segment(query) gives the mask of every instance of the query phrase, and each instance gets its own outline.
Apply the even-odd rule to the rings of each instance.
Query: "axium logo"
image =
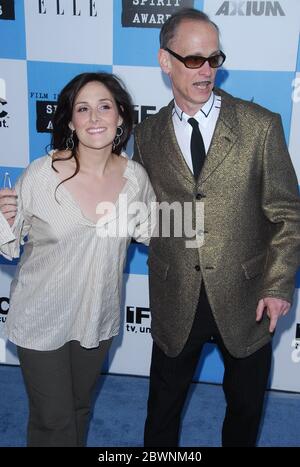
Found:
[[[281,16],[285,16],[283,9],[279,1],[224,1],[216,13],[216,15],[232,16],[236,15],[243,16]]]

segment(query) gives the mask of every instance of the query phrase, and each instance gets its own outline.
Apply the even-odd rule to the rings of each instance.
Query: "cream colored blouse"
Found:
[[[108,216],[104,216],[95,224],[84,217],[79,207],[62,183],[58,189],[55,197],[55,189],[60,181],[51,167],[51,157],[47,155],[36,160],[30,164],[16,185],[18,197],[18,211],[14,224],[11,228],[0,212],[0,253],[8,259],[20,257],[20,244],[24,243],[24,249],[11,286],[10,307],[6,323],[8,339],[18,345],[27,348],[39,350],[55,350],[71,340],[78,340],[83,347],[90,348],[98,346],[99,342],[118,334],[120,318],[120,306],[123,271],[127,248],[132,237],[147,244],[150,238],[149,221],[155,196],[148,177],[143,167],[132,160],[128,160],[124,175],[126,182],[113,211]],[[124,220],[124,198],[131,207],[134,202],[143,202],[145,207],[140,211],[138,216],[130,214],[130,208]],[[121,216],[123,224],[127,218],[131,229],[129,233],[124,229],[111,229]],[[97,235],[97,229],[104,231],[110,228],[110,232],[122,230],[122,235]],[[27,242],[23,240],[27,235]]]

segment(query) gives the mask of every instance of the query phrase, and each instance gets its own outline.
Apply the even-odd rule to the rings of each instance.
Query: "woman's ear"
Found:
[[[74,126],[72,122],[69,122],[68,127],[69,125],[70,130],[73,131],[75,130]]]

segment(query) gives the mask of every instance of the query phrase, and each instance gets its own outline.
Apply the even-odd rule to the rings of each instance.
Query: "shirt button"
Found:
[[[196,271],[200,271],[200,266],[198,265],[196,265],[195,268]]]

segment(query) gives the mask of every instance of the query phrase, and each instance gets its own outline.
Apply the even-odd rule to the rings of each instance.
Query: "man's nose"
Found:
[[[198,70],[200,74],[205,74],[210,75],[211,73],[212,68],[211,67],[207,59],[204,63]]]

